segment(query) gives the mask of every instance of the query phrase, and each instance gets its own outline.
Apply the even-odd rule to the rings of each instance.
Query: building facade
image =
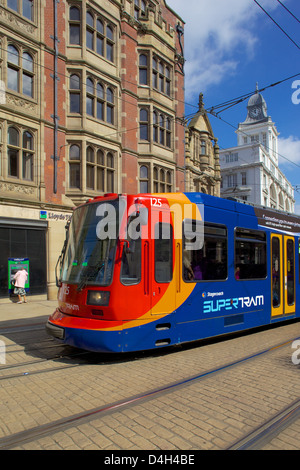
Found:
[[[168,7],[164,0],[24,0],[3,0],[0,5],[1,76],[0,103],[0,146],[1,150],[0,173],[0,233],[1,245],[0,264],[0,298],[8,298],[8,258],[18,259],[29,258],[30,293],[56,299],[55,266],[65,238],[65,226],[72,213],[72,208],[92,197],[107,193],[168,192],[184,189],[184,146],[185,132],[182,120],[184,113],[183,33],[184,24],[180,17]]]
[[[248,202],[294,213],[294,191],[291,184],[279,168],[278,159],[278,132],[274,123],[267,112],[267,105],[262,95],[256,90],[255,94],[251,96],[248,102],[246,120],[239,124],[237,131],[237,146],[220,151],[220,160],[222,180],[221,191],[221,197],[227,198],[231,197],[240,199]]]
[[[185,151],[186,155],[185,172],[186,191],[195,192],[201,192],[215,196],[220,197],[220,187],[221,177],[220,173],[219,152],[218,140],[214,135],[211,125],[204,107],[203,96],[201,93],[199,99],[199,110],[187,125],[186,132],[186,136]]]

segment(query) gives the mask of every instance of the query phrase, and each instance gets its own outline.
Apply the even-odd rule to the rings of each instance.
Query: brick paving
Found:
[[[38,435],[29,441],[12,447],[16,449],[52,449],[153,450],[175,450],[188,451],[225,449],[270,419],[300,397],[299,366],[294,365],[291,360],[292,352],[291,343],[268,353],[206,377],[126,405],[120,408],[80,419],[67,427],[59,428],[45,435]],[[0,394],[0,445],[1,439],[78,414],[102,408],[109,404],[148,392],[205,372],[300,336],[300,323],[293,323],[243,336],[227,337],[222,340],[200,343],[193,347],[173,349],[170,353],[135,355],[122,359],[105,361],[99,354],[97,363],[80,358],[41,362],[31,366],[6,370],[0,363],[0,379],[16,372],[30,373],[1,380]],[[45,355],[31,349],[32,343],[48,338],[42,329],[31,333],[25,332],[16,337],[10,333],[3,334],[0,338],[7,345],[7,365],[42,359]],[[0,328],[26,321],[34,323],[52,313],[55,303],[44,301],[15,306],[0,304]],[[300,425],[300,419],[282,431],[263,447],[263,449],[300,449],[297,437]],[[32,333],[31,345],[24,345]],[[75,364],[79,367],[68,367]],[[31,373],[41,371],[45,373]]]

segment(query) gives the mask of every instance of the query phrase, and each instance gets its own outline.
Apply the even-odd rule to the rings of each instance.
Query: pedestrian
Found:
[[[14,275],[13,279],[15,283],[14,293],[18,295],[19,301],[16,303],[21,304],[22,302],[22,297],[24,297],[24,303],[27,303],[26,297],[25,286],[26,281],[28,277],[28,274],[24,267],[23,267]]]

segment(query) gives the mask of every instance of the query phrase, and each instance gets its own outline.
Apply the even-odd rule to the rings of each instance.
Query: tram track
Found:
[[[300,418],[300,399],[288,405],[273,417],[254,430],[237,441],[234,445],[230,446],[227,450],[259,450],[274,437],[298,419]]]
[[[32,361],[25,361],[21,363],[11,364],[0,368],[0,372],[1,372],[18,368],[23,369],[21,368],[27,367],[27,369],[13,374],[0,376],[0,381],[30,375],[35,375],[65,369],[77,367],[86,364],[74,364],[62,365],[59,367],[53,367],[46,369],[34,370],[30,370],[29,367],[38,364],[60,361],[67,359],[71,360],[76,357],[85,356],[91,353],[86,351],[82,351],[72,354],[60,354],[58,353],[53,356],[34,360]],[[37,349],[33,351],[39,351]]]
[[[163,395],[187,386],[197,381],[203,380],[214,375],[227,371],[232,368],[256,359],[273,352],[290,344],[299,339],[299,336],[272,346],[252,354],[195,375],[192,375],[182,380],[176,381],[157,388],[146,391],[140,394],[131,396],[126,399],[112,402],[100,407],[96,407],[77,414],[74,414],[61,419],[20,432],[6,437],[0,438],[0,449],[10,449],[21,446],[26,443],[39,439],[47,435],[54,434],[69,427],[80,425],[113,413],[117,411],[121,411],[126,408],[158,398]],[[297,400],[284,409],[270,420],[266,422],[228,448],[228,450],[237,450],[257,448],[265,442],[272,436],[288,425],[300,416],[300,400]],[[85,364],[73,364],[66,367],[78,367]],[[59,370],[54,368],[49,370],[50,371]],[[47,370],[39,372],[49,372]],[[39,373],[38,370],[33,373]]]
[[[59,344],[53,340],[53,338],[40,339],[39,337],[35,337],[27,341],[17,342],[14,338],[14,343],[8,344],[5,347],[6,354],[13,361],[15,356],[17,362],[5,365],[1,365],[0,369],[0,373],[4,375],[0,375],[0,381],[25,376],[31,374],[35,374],[44,373],[50,370],[57,370],[63,368],[75,367],[77,364],[38,370],[30,369],[33,366],[53,361],[61,361],[65,359],[72,359],[79,356],[86,356],[90,352],[79,350],[75,350],[63,344]],[[24,339],[24,333],[30,333],[45,329],[45,322],[42,323],[36,323],[29,325],[20,324],[13,327],[4,328],[0,328],[0,337],[6,334],[13,335],[13,336],[21,334]],[[9,375],[5,375],[9,370],[14,370],[19,368],[22,372],[17,372]],[[18,355],[23,354],[26,356],[25,360],[20,362]],[[37,356],[37,359],[27,360],[27,357],[33,356]],[[54,349],[54,354],[49,355],[49,354]]]
[[[38,322],[34,323],[30,323],[30,324],[23,323],[16,325],[10,325],[2,327],[0,327],[0,336],[6,334],[16,334],[25,332],[29,332],[46,329],[45,328],[45,322]]]

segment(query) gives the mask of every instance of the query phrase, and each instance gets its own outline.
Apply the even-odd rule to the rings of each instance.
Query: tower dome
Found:
[[[266,108],[266,102],[262,95],[256,91],[254,95],[251,96],[248,102],[248,103],[247,107],[256,106],[263,106],[263,104]]]
[[[258,122],[267,121],[268,119],[266,102],[262,95],[258,92],[258,85],[256,85],[256,90],[255,92],[249,99],[247,107],[247,117],[245,121],[244,120],[244,124],[253,124]]]

